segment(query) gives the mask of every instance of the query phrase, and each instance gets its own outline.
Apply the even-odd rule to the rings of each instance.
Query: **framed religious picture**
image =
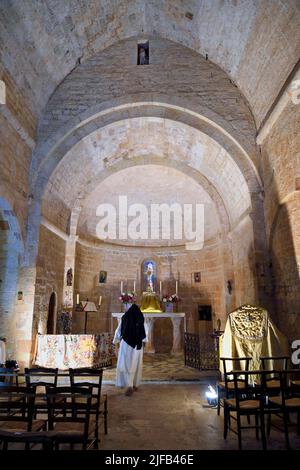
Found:
[[[194,282],[200,283],[201,281],[201,273],[199,272],[194,272]]]
[[[99,276],[99,282],[100,284],[105,283],[106,283],[107,277],[107,272],[105,271],[100,271]]]
[[[201,321],[212,321],[212,309],[211,305],[198,305],[198,319]]]

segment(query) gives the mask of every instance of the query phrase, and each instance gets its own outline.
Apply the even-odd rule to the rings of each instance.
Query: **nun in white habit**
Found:
[[[136,304],[133,304],[123,316],[115,332],[113,343],[120,342],[117,365],[116,384],[117,387],[127,387],[125,394],[129,397],[136,390],[140,384],[142,375],[143,353],[143,342],[147,342],[147,327],[144,320],[144,316],[139,308]]]

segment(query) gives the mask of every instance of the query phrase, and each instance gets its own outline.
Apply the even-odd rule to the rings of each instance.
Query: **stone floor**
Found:
[[[143,359],[143,383],[154,382],[158,382],[171,383],[179,381],[181,382],[190,381],[206,383],[214,383],[216,380],[218,375],[217,371],[201,371],[184,365],[184,355],[156,354],[149,354],[145,353]],[[115,384],[116,369],[115,367],[110,369],[105,369],[103,377],[103,384]]]
[[[108,394],[109,424],[109,435],[104,435],[101,422],[101,442],[100,449],[105,450],[203,450],[234,450],[238,448],[236,434],[230,433],[226,441],[223,438],[223,416],[219,417],[215,408],[208,407],[205,395],[209,384],[214,385],[218,375],[216,371],[200,371],[184,366],[183,356],[173,356],[162,354],[145,354],[143,366],[143,381],[138,391],[130,397],[124,396],[124,390],[114,387],[116,368],[105,369],[103,380],[103,392]],[[285,449],[285,442],[283,433],[272,428],[271,436],[268,442],[268,449]],[[244,449],[261,449],[261,442],[256,440],[254,430],[244,430],[243,435],[243,443]],[[291,444],[292,448],[300,449],[300,437],[291,431]],[[60,384],[66,384],[67,378],[60,378]],[[11,448],[20,448],[18,445]]]
[[[215,408],[208,407],[205,396],[207,386],[203,384],[173,382],[173,384],[159,384],[147,383],[143,385],[130,397],[124,396],[124,389],[118,389],[112,385],[103,385],[103,392],[108,394],[109,417],[108,422],[108,434],[104,436],[103,423],[100,423],[101,437],[100,450],[106,451],[115,450],[151,450],[156,451],[165,450],[237,450],[237,435],[229,433],[227,440],[223,440],[223,416],[219,417]],[[261,450],[261,442],[256,440],[254,430],[244,430],[243,435],[243,450]],[[272,428],[271,436],[268,440],[268,449],[277,450],[285,450],[285,442],[283,433]],[[300,437],[291,429],[290,436],[291,448],[300,450]],[[10,444],[10,449],[14,450],[23,449],[23,445],[17,444]],[[69,445],[63,445],[61,450],[69,450]],[[81,448],[74,445],[74,450]],[[33,448],[39,450],[38,445]]]
[[[223,416],[218,417],[216,409],[208,408],[205,396],[206,386],[201,384],[147,384],[143,385],[130,397],[125,396],[123,389],[118,389],[111,385],[105,385],[104,390],[109,394],[109,435],[102,435],[101,449],[138,450],[142,449],[153,450],[182,450],[187,449],[208,450],[221,449],[234,450],[238,448],[236,434],[230,433],[226,441],[223,438]],[[285,449],[284,436],[282,432],[272,429],[268,444],[268,449]],[[254,430],[244,430],[243,435],[244,449],[261,449],[261,442],[256,440]],[[292,448],[300,449],[300,436],[297,436],[293,429],[290,433]]]

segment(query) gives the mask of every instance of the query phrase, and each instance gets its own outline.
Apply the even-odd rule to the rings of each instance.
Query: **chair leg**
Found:
[[[104,431],[107,436],[108,433],[108,409],[107,400],[106,398],[104,405]]]
[[[260,414],[260,427],[262,439],[262,442],[263,450],[266,450],[267,448],[266,436],[265,429],[264,415],[262,411]]]
[[[218,393],[217,406],[217,414],[219,417],[220,413],[220,389],[218,386],[217,395]]]
[[[224,404],[224,439],[228,438],[227,437],[228,431],[228,414],[231,412],[229,412],[226,404]]]
[[[289,421],[289,417],[288,413],[284,410],[283,412],[284,430],[286,443],[286,447],[289,451],[290,448],[289,437],[288,425]]]
[[[242,450],[242,444],[241,427],[241,418],[239,414],[237,414],[237,426],[238,440],[238,444],[239,450]]]
[[[99,415],[100,414],[96,413],[95,420],[96,420],[95,425],[95,430],[94,437],[95,437],[93,446],[94,446],[95,449],[97,449],[99,448],[98,443],[100,442],[99,435]]]
[[[258,416],[259,415],[255,414],[255,423],[256,439],[259,440],[259,421]]]
[[[271,413],[268,414],[267,423],[267,435],[270,436],[271,428]]]

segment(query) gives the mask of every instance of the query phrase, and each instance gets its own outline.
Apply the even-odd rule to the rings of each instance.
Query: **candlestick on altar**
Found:
[[[133,291],[135,294],[136,290],[136,282],[134,279],[133,286]]]
[[[101,306],[102,300],[102,296],[100,296],[99,299],[99,304],[97,305]]]
[[[121,295],[123,292],[123,281],[121,281],[121,286],[120,291],[121,289]]]
[[[76,303],[78,306],[80,302],[79,299],[79,294],[77,294],[76,297]]]
[[[178,293],[178,282],[176,279],[176,296]]]
[[[162,297],[162,281],[160,281],[160,300]]]

